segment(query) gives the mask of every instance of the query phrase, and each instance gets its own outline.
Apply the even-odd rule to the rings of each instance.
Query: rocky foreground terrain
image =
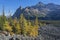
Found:
[[[56,27],[52,25],[47,25],[42,27],[41,26],[40,31],[41,39],[44,40],[60,40],[60,27]]]
[[[52,25],[45,25],[47,26],[43,26],[39,28],[39,36],[36,38],[25,36],[27,37],[21,36],[23,35],[15,35],[14,34],[13,39],[17,40],[60,40],[60,27],[56,27]],[[10,39],[11,40],[12,37],[10,36],[4,36],[3,34],[1,35],[0,33],[0,40],[9,40]],[[16,39],[16,38],[17,38],[18,39]]]

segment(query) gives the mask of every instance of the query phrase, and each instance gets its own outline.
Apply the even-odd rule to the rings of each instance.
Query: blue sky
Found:
[[[26,7],[27,6],[31,6],[36,4],[41,1],[42,2],[46,4],[48,3],[52,3],[59,4],[60,6],[60,0],[0,0],[0,16],[2,13],[2,8],[3,10],[2,6],[4,5],[5,9],[5,14],[8,15],[10,14],[8,13],[10,9],[11,14],[13,15],[17,8],[19,8],[19,6]]]

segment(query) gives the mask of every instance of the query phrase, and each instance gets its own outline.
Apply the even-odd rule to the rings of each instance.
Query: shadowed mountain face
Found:
[[[37,3],[36,5],[28,7],[24,7],[26,8],[19,7],[16,11],[13,16],[13,19],[15,17],[19,18],[21,13],[23,13],[26,18],[28,18],[28,17],[33,19],[34,18],[37,16],[39,17],[39,19],[52,20],[60,20],[60,5],[58,5],[51,3],[45,4],[41,2]]]

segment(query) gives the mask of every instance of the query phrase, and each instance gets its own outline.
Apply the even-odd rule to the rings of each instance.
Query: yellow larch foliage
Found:
[[[29,28],[29,24],[27,23],[29,23],[25,18],[22,13],[20,16],[19,24],[20,22],[21,30],[22,34],[25,36],[29,35],[29,30],[30,32]]]
[[[14,18],[13,25],[13,32],[17,34],[20,34],[21,32],[21,28],[19,22],[15,19]]]
[[[24,17],[22,13],[20,16],[19,22],[21,29],[21,34],[25,34],[23,32],[24,22],[23,24],[24,20]]]
[[[29,29],[29,27],[26,19],[24,17],[23,22],[23,33],[25,37],[28,33]]]
[[[30,27],[31,32],[30,30],[30,36],[34,37],[38,36],[38,27],[39,29],[38,22],[38,18],[36,16],[35,23],[33,26]]]
[[[28,35],[34,37],[38,36],[38,29],[39,25],[38,27],[38,20],[36,16],[35,23],[36,24],[32,25],[32,22],[26,20],[24,16],[23,15],[22,13],[20,16],[19,24],[20,23],[22,33],[24,36]]]
[[[15,26],[17,27],[15,27],[16,29],[16,34],[21,34],[21,28],[18,22]]]
[[[4,25],[3,26],[4,31],[12,32],[10,31],[12,31],[12,27],[10,26],[8,21],[5,21]]]
[[[38,36],[38,29],[34,26],[29,27],[31,28],[30,31],[30,36],[34,37]]]

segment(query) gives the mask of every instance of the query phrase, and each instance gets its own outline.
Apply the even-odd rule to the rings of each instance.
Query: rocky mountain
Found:
[[[45,4],[41,2],[37,3],[36,5],[32,6],[30,6],[23,8],[20,6],[16,11],[12,17],[14,18],[15,17],[19,18],[21,13],[23,13],[26,18],[28,18],[28,17],[33,19],[33,17],[34,19],[37,15],[39,19],[52,20],[60,20],[60,5],[59,5],[52,3]]]

